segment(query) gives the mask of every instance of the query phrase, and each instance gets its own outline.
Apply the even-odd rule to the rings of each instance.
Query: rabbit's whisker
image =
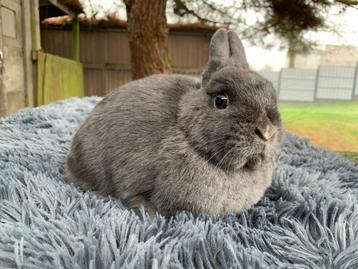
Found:
[[[204,145],[207,145],[216,143],[221,142],[226,142],[225,139],[217,139],[213,140],[205,141],[206,142],[202,144]]]
[[[215,157],[215,156],[224,151],[224,148],[221,148],[221,149],[217,151],[213,154],[200,166],[199,171],[200,171],[206,166],[209,161]]]
[[[234,148],[233,146],[231,149],[227,151],[227,152],[223,157],[217,164],[216,167],[220,167],[224,162],[227,156],[229,156],[229,153],[230,155]]]

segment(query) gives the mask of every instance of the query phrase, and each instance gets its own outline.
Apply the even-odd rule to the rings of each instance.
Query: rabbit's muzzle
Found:
[[[265,142],[270,140],[270,139],[274,137],[274,136],[277,132],[277,128],[267,119],[265,119],[258,124],[255,130],[255,134],[262,140]]]

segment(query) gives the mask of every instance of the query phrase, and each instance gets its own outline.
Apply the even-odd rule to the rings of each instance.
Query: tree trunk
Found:
[[[288,54],[289,64],[289,68],[294,68],[295,66],[295,62],[297,51],[296,52],[294,41],[296,39],[290,39],[292,40],[288,40]]]
[[[128,28],[131,62],[132,79],[136,79],[141,78],[152,74],[169,72],[170,67],[168,53],[167,39],[166,8],[166,0],[127,0],[125,1],[127,12]]]
[[[292,50],[290,50],[288,51],[289,63],[289,68],[294,68],[295,66],[295,64],[296,52]]]

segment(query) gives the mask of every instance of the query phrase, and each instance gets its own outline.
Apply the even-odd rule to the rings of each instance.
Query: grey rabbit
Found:
[[[130,208],[137,212],[142,205],[151,216],[157,211],[165,216],[173,216],[177,211],[186,210],[196,215],[203,214],[218,216],[232,213],[236,214],[258,202],[271,183],[278,149],[281,138],[281,122],[274,88],[270,82],[255,72],[249,70],[243,46],[235,32],[220,28],[212,37],[209,49],[209,60],[201,80],[189,76],[177,75],[155,75],[131,82],[110,93],[98,103],[74,136],[66,164],[65,179],[84,190],[91,190],[101,195],[110,195],[119,199]]]

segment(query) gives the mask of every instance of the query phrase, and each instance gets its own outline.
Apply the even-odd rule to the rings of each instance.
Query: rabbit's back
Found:
[[[103,195],[111,194],[124,200],[128,197],[133,196],[133,191],[140,193],[148,192],[152,186],[152,182],[158,173],[156,165],[159,144],[165,137],[167,130],[176,125],[179,101],[182,95],[191,90],[196,90],[199,84],[195,78],[177,75],[155,75],[147,78],[131,82],[110,93],[97,105],[77,132],[73,139],[70,152],[67,159],[66,170],[66,179],[87,190],[93,190]]]

